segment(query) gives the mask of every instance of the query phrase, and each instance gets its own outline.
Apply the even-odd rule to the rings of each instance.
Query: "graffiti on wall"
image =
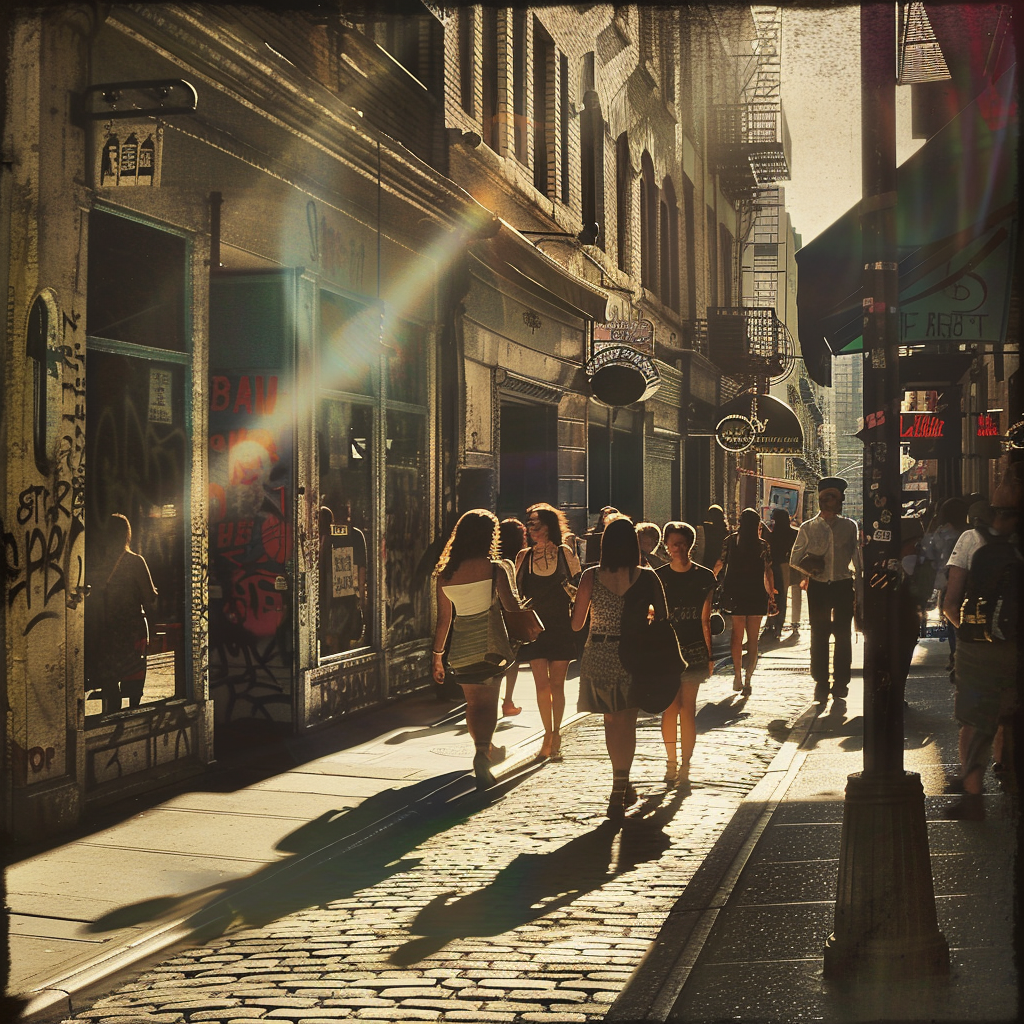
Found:
[[[290,408],[276,374],[215,375],[211,378],[209,467],[210,493],[210,685],[219,721],[250,717],[289,720],[291,711],[293,544],[291,513],[292,461],[290,423],[281,412]]]
[[[309,689],[309,706],[307,712],[307,724],[312,725],[325,723],[356,711],[376,706],[381,701],[379,663],[374,654],[354,660],[316,668],[305,674],[304,683]]]
[[[43,484],[30,485],[18,492],[11,521],[0,520],[0,543],[3,549],[3,574],[7,584],[7,607],[20,609],[25,618],[22,634],[27,636],[43,621],[60,618],[63,603],[75,609],[85,592],[82,542],[84,535],[84,493],[85,437],[84,356],[80,343],[67,333],[76,331],[80,315],[62,315],[61,363],[64,369],[62,385],[65,398],[61,417],[63,428],[52,462],[52,476]]]
[[[196,745],[197,717],[183,701],[154,706],[152,714],[114,721],[109,731],[97,730],[87,737],[87,780],[90,787],[128,777],[151,768],[190,758]]]

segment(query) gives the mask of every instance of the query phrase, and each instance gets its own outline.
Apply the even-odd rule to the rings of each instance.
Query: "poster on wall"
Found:
[[[801,501],[804,485],[793,481],[765,478],[764,483],[765,500],[763,508],[763,519],[770,523],[772,514],[775,509],[781,509],[786,511],[792,519],[798,518],[801,506]]]

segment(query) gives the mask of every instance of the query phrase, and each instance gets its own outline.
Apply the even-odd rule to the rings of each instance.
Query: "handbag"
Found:
[[[627,703],[650,714],[660,714],[670,705],[679,691],[680,675],[688,666],[682,655],[675,630],[666,618],[647,622],[647,609],[654,602],[653,583],[648,579],[644,586],[631,588],[627,593],[622,616],[622,631],[618,647],[620,661],[631,677],[627,693]]]
[[[579,583],[582,572],[574,574],[570,573],[568,563],[563,549],[560,545],[558,551],[558,556],[564,569],[565,574],[562,580],[562,586],[569,598],[571,603],[575,601]]]
[[[544,624],[536,610],[528,605],[515,610],[509,610],[502,607],[501,612],[509,639],[521,643],[529,643],[535,641],[544,630]]]
[[[514,647],[510,640],[494,578],[495,569],[492,573],[491,601],[486,611],[473,615],[457,617],[454,623],[454,631],[448,657],[448,670],[456,682],[483,682],[502,674],[513,664],[519,644],[517,640]]]

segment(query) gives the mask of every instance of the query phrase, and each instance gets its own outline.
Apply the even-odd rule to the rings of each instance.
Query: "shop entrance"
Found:
[[[545,501],[557,506],[558,469],[557,462],[557,408],[553,406],[503,401],[500,406],[500,472],[497,513],[499,517],[512,516],[523,518],[527,507],[536,502]]]

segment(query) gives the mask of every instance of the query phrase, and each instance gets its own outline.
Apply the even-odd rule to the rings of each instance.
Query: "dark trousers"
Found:
[[[811,579],[808,584],[807,595],[811,635],[810,646],[810,670],[816,687],[827,688],[829,680],[829,636],[835,637],[832,674],[834,690],[844,696],[850,682],[852,654],[851,630],[854,604],[854,583],[853,579],[824,583]]]

